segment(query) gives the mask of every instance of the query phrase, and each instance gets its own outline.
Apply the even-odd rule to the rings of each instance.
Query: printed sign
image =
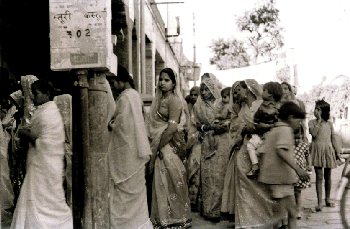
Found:
[[[111,30],[111,0],[101,0],[97,1],[87,0],[50,0],[50,38],[51,70],[66,70],[80,68],[111,69],[112,65],[116,65],[116,57],[113,53],[112,37]]]

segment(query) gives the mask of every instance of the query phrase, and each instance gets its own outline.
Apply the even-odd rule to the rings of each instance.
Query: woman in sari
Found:
[[[261,97],[261,87],[255,80],[249,79],[242,81],[234,88],[234,94],[236,94],[241,105],[241,108],[238,115],[237,123],[241,123],[241,133],[243,136],[243,143],[238,151],[233,154],[233,182],[234,196],[235,228],[269,228],[273,224],[277,223],[281,219],[276,212],[277,206],[275,202],[271,200],[267,188],[256,180],[248,178],[246,174],[250,171],[251,163],[247,150],[247,143],[249,139],[249,131],[251,134],[254,130],[253,116],[262,102]]]
[[[193,121],[193,107],[197,100],[200,93],[199,86],[194,86],[190,91],[190,100],[189,111],[191,118],[189,124],[188,133],[187,148],[189,153],[186,166],[188,183],[189,194],[191,205],[192,211],[198,211],[198,198],[200,182],[200,168],[201,146],[201,142],[199,132],[197,129],[196,125]]]
[[[16,206],[11,226],[12,229],[39,228],[51,228],[56,229],[65,228],[69,229],[73,227],[72,213],[66,202],[63,188],[64,158],[64,145],[65,137],[63,121],[56,104],[52,100],[52,87],[48,82],[39,80],[32,83],[33,100],[37,108],[33,115],[30,125],[28,129],[21,129],[19,134],[26,138],[29,143],[29,148],[27,158],[26,174],[24,180]]]
[[[219,222],[221,215],[222,192],[224,184],[224,178],[229,157],[229,142],[228,127],[224,125],[222,121],[215,122],[220,112],[218,108],[220,104],[220,94],[214,81],[211,77],[205,77],[202,81],[200,87],[200,95],[194,107],[193,123],[196,123],[198,129],[201,133],[202,143],[201,151],[200,172],[201,185],[200,186],[200,210],[202,215],[206,218],[214,222]]]
[[[108,156],[109,168],[111,178],[109,207],[110,213],[110,227],[115,229],[119,228],[142,229],[149,229],[153,227],[149,217],[147,202],[147,196],[145,174],[145,164],[150,160],[151,151],[149,143],[145,124],[142,112],[142,101],[139,94],[134,88],[133,80],[125,68],[118,65],[118,72],[117,76],[110,76],[108,79],[111,86],[119,95],[115,103],[115,110],[108,125],[110,136],[108,151]]]
[[[186,151],[186,145],[184,132],[188,119],[187,105],[181,94],[176,76],[173,70],[169,68],[165,68],[160,73],[156,94],[151,106],[149,121],[149,129],[150,133],[152,154],[149,169],[153,174],[152,202],[151,207],[151,218],[152,222],[156,228],[187,228],[191,226],[190,211],[191,212],[188,191],[186,171],[181,159]]]
[[[221,211],[225,217],[230,220],[234,220],[234,209],[235,205],[234,198],[234,178],[233,180],[234,164],[233,155],[238,151],[242,144],[242,135],[241,133],[244,127],[244,123],[242,119],[240,119],[238,115],[240,111],[241,106],[238,100],[238,96],[235,90],[238,85],[239,85],[240,81],[236,81],[231,88],[230,99],[231,119],[231,123],[229,132],[230,136],[230,157],[225,176],[224,181],[224,186],[223,191]]]

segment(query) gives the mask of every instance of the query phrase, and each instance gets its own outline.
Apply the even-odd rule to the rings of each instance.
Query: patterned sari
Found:
[[[232,157],[233,163],[233,169],[231,179],[232,188],[234,189],[234,201],[235,223],[235,228],[271,228],[273,224],[280,220],[280,216],[278,216],[274,210],[278,209],[276,203],[270,199],[270,195],[265,185],[253,179],[249,179],[246,175],[251,170],[251,162],[247,150],[247,143],[249,139],[245,135],[243,142],[243,144],[237,152],[236,151]],[[250,107],[246,104],[242,104],[238,117],[237,123],[251,129],[254,128],[253,118],[262,101],[260,98],[260,91],[258,83],[254,80],[245,80],[249,90],[256,96],[257,100],[253,102]]]
[[[176,145],[171,143],[172,141],[165,145],[162,149],[158,149],[159,144],[163,133],[169,126],[169,122],[164,117],[160,117],[158,110],[161,103],[162,103],[161,92],[157,87],[156,95],[152,103],[149,120],[149,129],[151,141],[151,147],[153,154],[157,154],[154,167],[152,194],[151,215],[151,220],[155,228],[186,228],[190,226],[191,219],[190,218],[190,204],[188,191],[186,170],[177,152]],[[187,123],[187,105],[182,96],[177,86],[173,94],[181,103],[182,109],[180,121],[177,127],[177,132],[182,133]],[[158,154],[159,150],[161,153],[162,157]]]
[[[202,139],[200,165],[200,193],[199,202],[201,214],[205,217],[211,219],[217,219],[220,217],[222,198],[222,194],[224,183],[224,178],[229,157],[229,135],[227,131],[220,134],[216,134],[212,131],[201,131]],[[199,97],[194,107],[194,123],[210,125],[213,123],[220,111],[218,109],[220,102],[220,95],[216,85],[212,78],[204,78],[201,83],[206,85],[215,99],[211,101],[206,101],[201,97]]]

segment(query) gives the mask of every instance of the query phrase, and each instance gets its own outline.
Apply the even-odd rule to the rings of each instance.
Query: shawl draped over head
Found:
[[[256,80],[252,79],[247,79],[243,81],[245,82],[247,86],[249,91],[256,97],[256,101],[255,99],[250,107],[249,108],[248,104],[242,104],[242,108],[239,114],[239,115],[245,122],[247,126],[253,127],[254,125],[254,115],[258,108],[262,102],[262,90],[261,86]]]
[[[255,112],[262,102],[261,98],[262,90],[261,86],[258,84],[256,80],[252,79],[247,79],[243,81],[247,84],[247,86],[249,91],[256,96],[256,100],[253,102],[251,107],[250,107],[246,104],[245,103],[241,104],[241,108],[238,114],[234,111],[233,110],[233,106],[235,105],[235,101],[233,99],[233,94],[236,87],[239,86],[241,81],[237,81],[232,85],[230,97],[230,104],[229,106],[231,110],[232,108],[232,113],[237,115],[231,115],[233,120],[231,120],[230,133],[231,137],[233,140],[233,144],[240,141],[241,139],[241,134],[240,134],[242,130],[245,125],[252,127],[254,126],[254,114]]]
[[[262,93],[262,88],[260,84],[254,79],[247,79],[243,81],[246,83],[246,84],[250,92],[254,94],[255,95],[257,100],[261,99]]]
[[[32,100],[33,96],[32,94],[31,87],[32,83],[38,80],[38,79],[36,76],[32,75],[24,75],[26,76],[21,76],[21,83],[23,91],[24,101],[24,116],[23,114],[24,121],[24,125],[29,125],[30,123],[31,118],[33,115],[36,108],[35,107]]]
[[[23,95],[23,94],[21,90],[18,90],[16,91],[11,94],[10,95],[10,96],[16,103],[19,107],[23,107],[23,101],[24,103],[23,98],[24,100]]]
[[[160,89],[157,82],[156,93],[151,105],[149,117],[149,132],[151,140],[151,148],[153,153],[157,152],[160,141],[161,136],[168,126],[168,122],[161,121],[157,118],[157,114],[160,104],[162,95],[162,91]],[[178,97],[181,100],[182,110],[180,117],[180,121],[177,127],[178,131],[181,131],[187,129],[189,125],[189,113],[187,104],[181,92],[180,87],[180,81],[176,73],[174,72],[176,84],[173,91],[174,95]]]
[[[208,88],[212,95],[215,99],[213,103],[210,103],[210,102],[203,99],[201,95],[199,96],[195,105],[194,106],[194,114],[193,121],[194,123],[198,122],[203,123],[209,123],[215,120],[215,110],[216,112],[215,105],[216,103],[221,97],[219,90],[213,78],[204,78],[201,83],[201,85],[203,84],[208,87]],[[209,107],[212,109],[207,109]]]

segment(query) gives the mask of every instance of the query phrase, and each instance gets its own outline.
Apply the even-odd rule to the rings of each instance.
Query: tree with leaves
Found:
[[[227,69],[241,67],[248,66],[250,61],[250,58],[244,46],[243,42],[240,41],[236,39],[229,39],[225,40],[221,38],[218,39],[213,41],[212,40],[211,48],[214,52],[214,56],[210,59],[210,63],[216,65],[218,69],[222,70]]]
[[[220,39],[214,40],[211,46],[210,46],[214,55],[210,60],[211,64],[215,64],[220,69],[224,69],[240,67],[264,62],[272,60],[276,58],[277,51],[284,46],[282,33],[283,29],[279,24],[279,11],[275,6],[274,1],[265,1],[260,5],[250,11],[246,11],[243,16],[239,17],[236,22],[238,28],[243,35],[247,38],[241,41],[237,38],[233,38],[229,40]],[[230,60],[235,60],[233,65]],[[230,47],[236,47],[234,48],[228,48]]]

